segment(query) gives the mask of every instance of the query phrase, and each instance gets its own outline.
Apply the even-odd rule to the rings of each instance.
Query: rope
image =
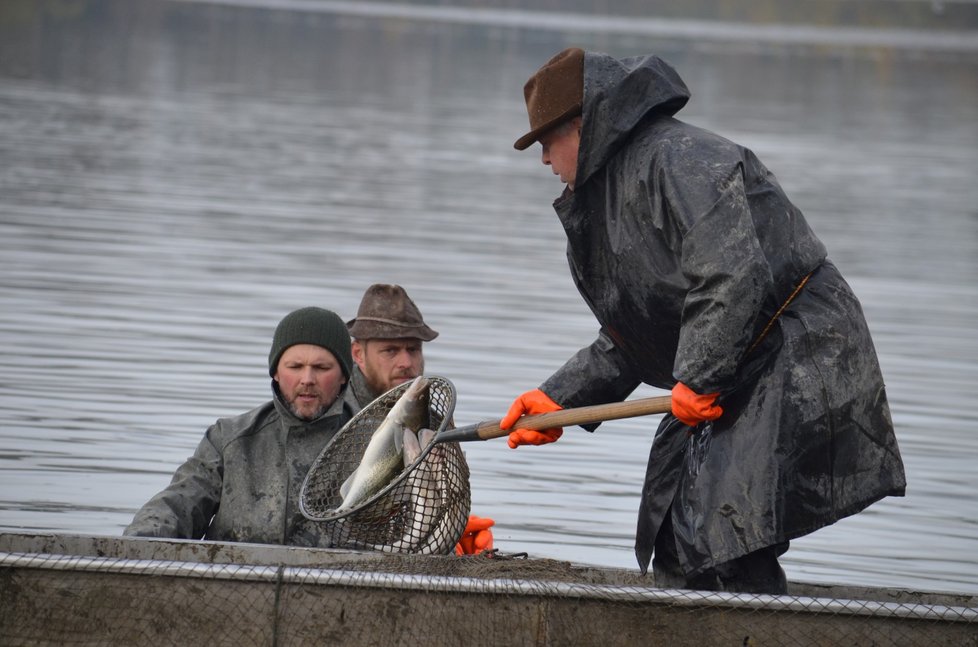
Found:
[[[776,321],[797,295],[803,288],[814,272],[814,270],[806,275],[771,318],[766,325],[758,337],[747,351],[746,355],[750,355],[766,336]]]

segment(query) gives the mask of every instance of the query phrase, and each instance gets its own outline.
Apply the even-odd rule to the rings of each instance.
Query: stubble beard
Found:
[[[300,394],[296,394],[295,397],[288,401],[288,407],[291,413],[297,418],[305,422],[310,422],[317,419],[323,415],[328,411],[329,406],[324,404],[319,405],[313,412],[311,415],[305,415],[300,411],[296,401]]]
[[[298,411],[294,405],[290,405],[290,411],[299,419],[305,422],[310,422],[317,419],[326,413],[329,407],[322,407],[317,410],[310,416],[304,416]]]

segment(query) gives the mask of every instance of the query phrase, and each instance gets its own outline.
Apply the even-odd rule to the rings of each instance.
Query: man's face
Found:
[[[553,173],[560,176],[561,180],[573,191],[575,185],[580,139],[581,117],[576,117],[570,121],[544,134],[539,138],[542,148],[542,155],[541,160],[543,164],[551,166]]]
[[[303,420],[313,420],[324,414],[335,401],[342,387],[347,381],[340,364],[330,351],[320,346],[308,344],[297,344],[286,349],[279,360],[274,379],[278,383],[280,392],[294,415]]]
[[[363,374],[370,389],[377,394],[383,393],[422,374],[424,370],[424,362],[421,339],[401,338],[397,339],[383,339],[353,340],[351,355]]]

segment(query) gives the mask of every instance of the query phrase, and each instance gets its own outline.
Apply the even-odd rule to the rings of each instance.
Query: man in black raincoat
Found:
[[[670,66],[654,55],[622,59],[572,48],[559,53],[530,78],[524,89],[531,130],[514,145],[520,151],[539,140],[543,161],[568,186],[553,205],[568,238],[567,254],[573,279],[601,326],[599,336],[540,386],[517,397],[503,421],[511,447],[555,441],[563,430],[519,430],[518,416],[625,399],[641,382],[671,390],[673,414],[664,417],[653,441],[639,512],[635,551],[643,573],[651,562],[659,586],[783,594],[787,585],[778,559],[791,540],[855,513],[883,497],[904,494],[905,478],[875,351],[859,302],[798,210],[752,151],[673,117],[690,98],[683,81]]]

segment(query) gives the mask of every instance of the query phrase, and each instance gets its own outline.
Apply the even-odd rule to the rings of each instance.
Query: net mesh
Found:
[[[792,596],[742,595],[657,589],[650,576],[501,553],[474,556],[400,555],[305,549],[306,558],[275,551],[255,564],[244,551],[210,542],[183,545],[181,558],[234,559],[236,563],[97,557],[94,553],[138,554],[152,539],[99,545],[90,556],[0,552],[0,645],[183,645],[188,644],[281,645],[478,644],[506,646],[581,645],[770,645],[789,646],[828,645],[922,646],[978,644],[978,610],[975,597],[874,590],[875,596],[835,598],[793,584]]]
[[[372,437],[410,386],[410,382],[390,390],[365,407],[339,431],[316,459],[305,479],[300,492],[300,509],[307,518],[322,525],[333,546],[412,554],[446,554],[452,551],[465,528],[470,508],[469,470],[459,443],[430,443],[383,488],[348,509],[343,509],[342,486],[360,466]],[[456,399],[455,388],[449,380],[438,376],[427,376],[427,427],[438,433],[450,427]]]

